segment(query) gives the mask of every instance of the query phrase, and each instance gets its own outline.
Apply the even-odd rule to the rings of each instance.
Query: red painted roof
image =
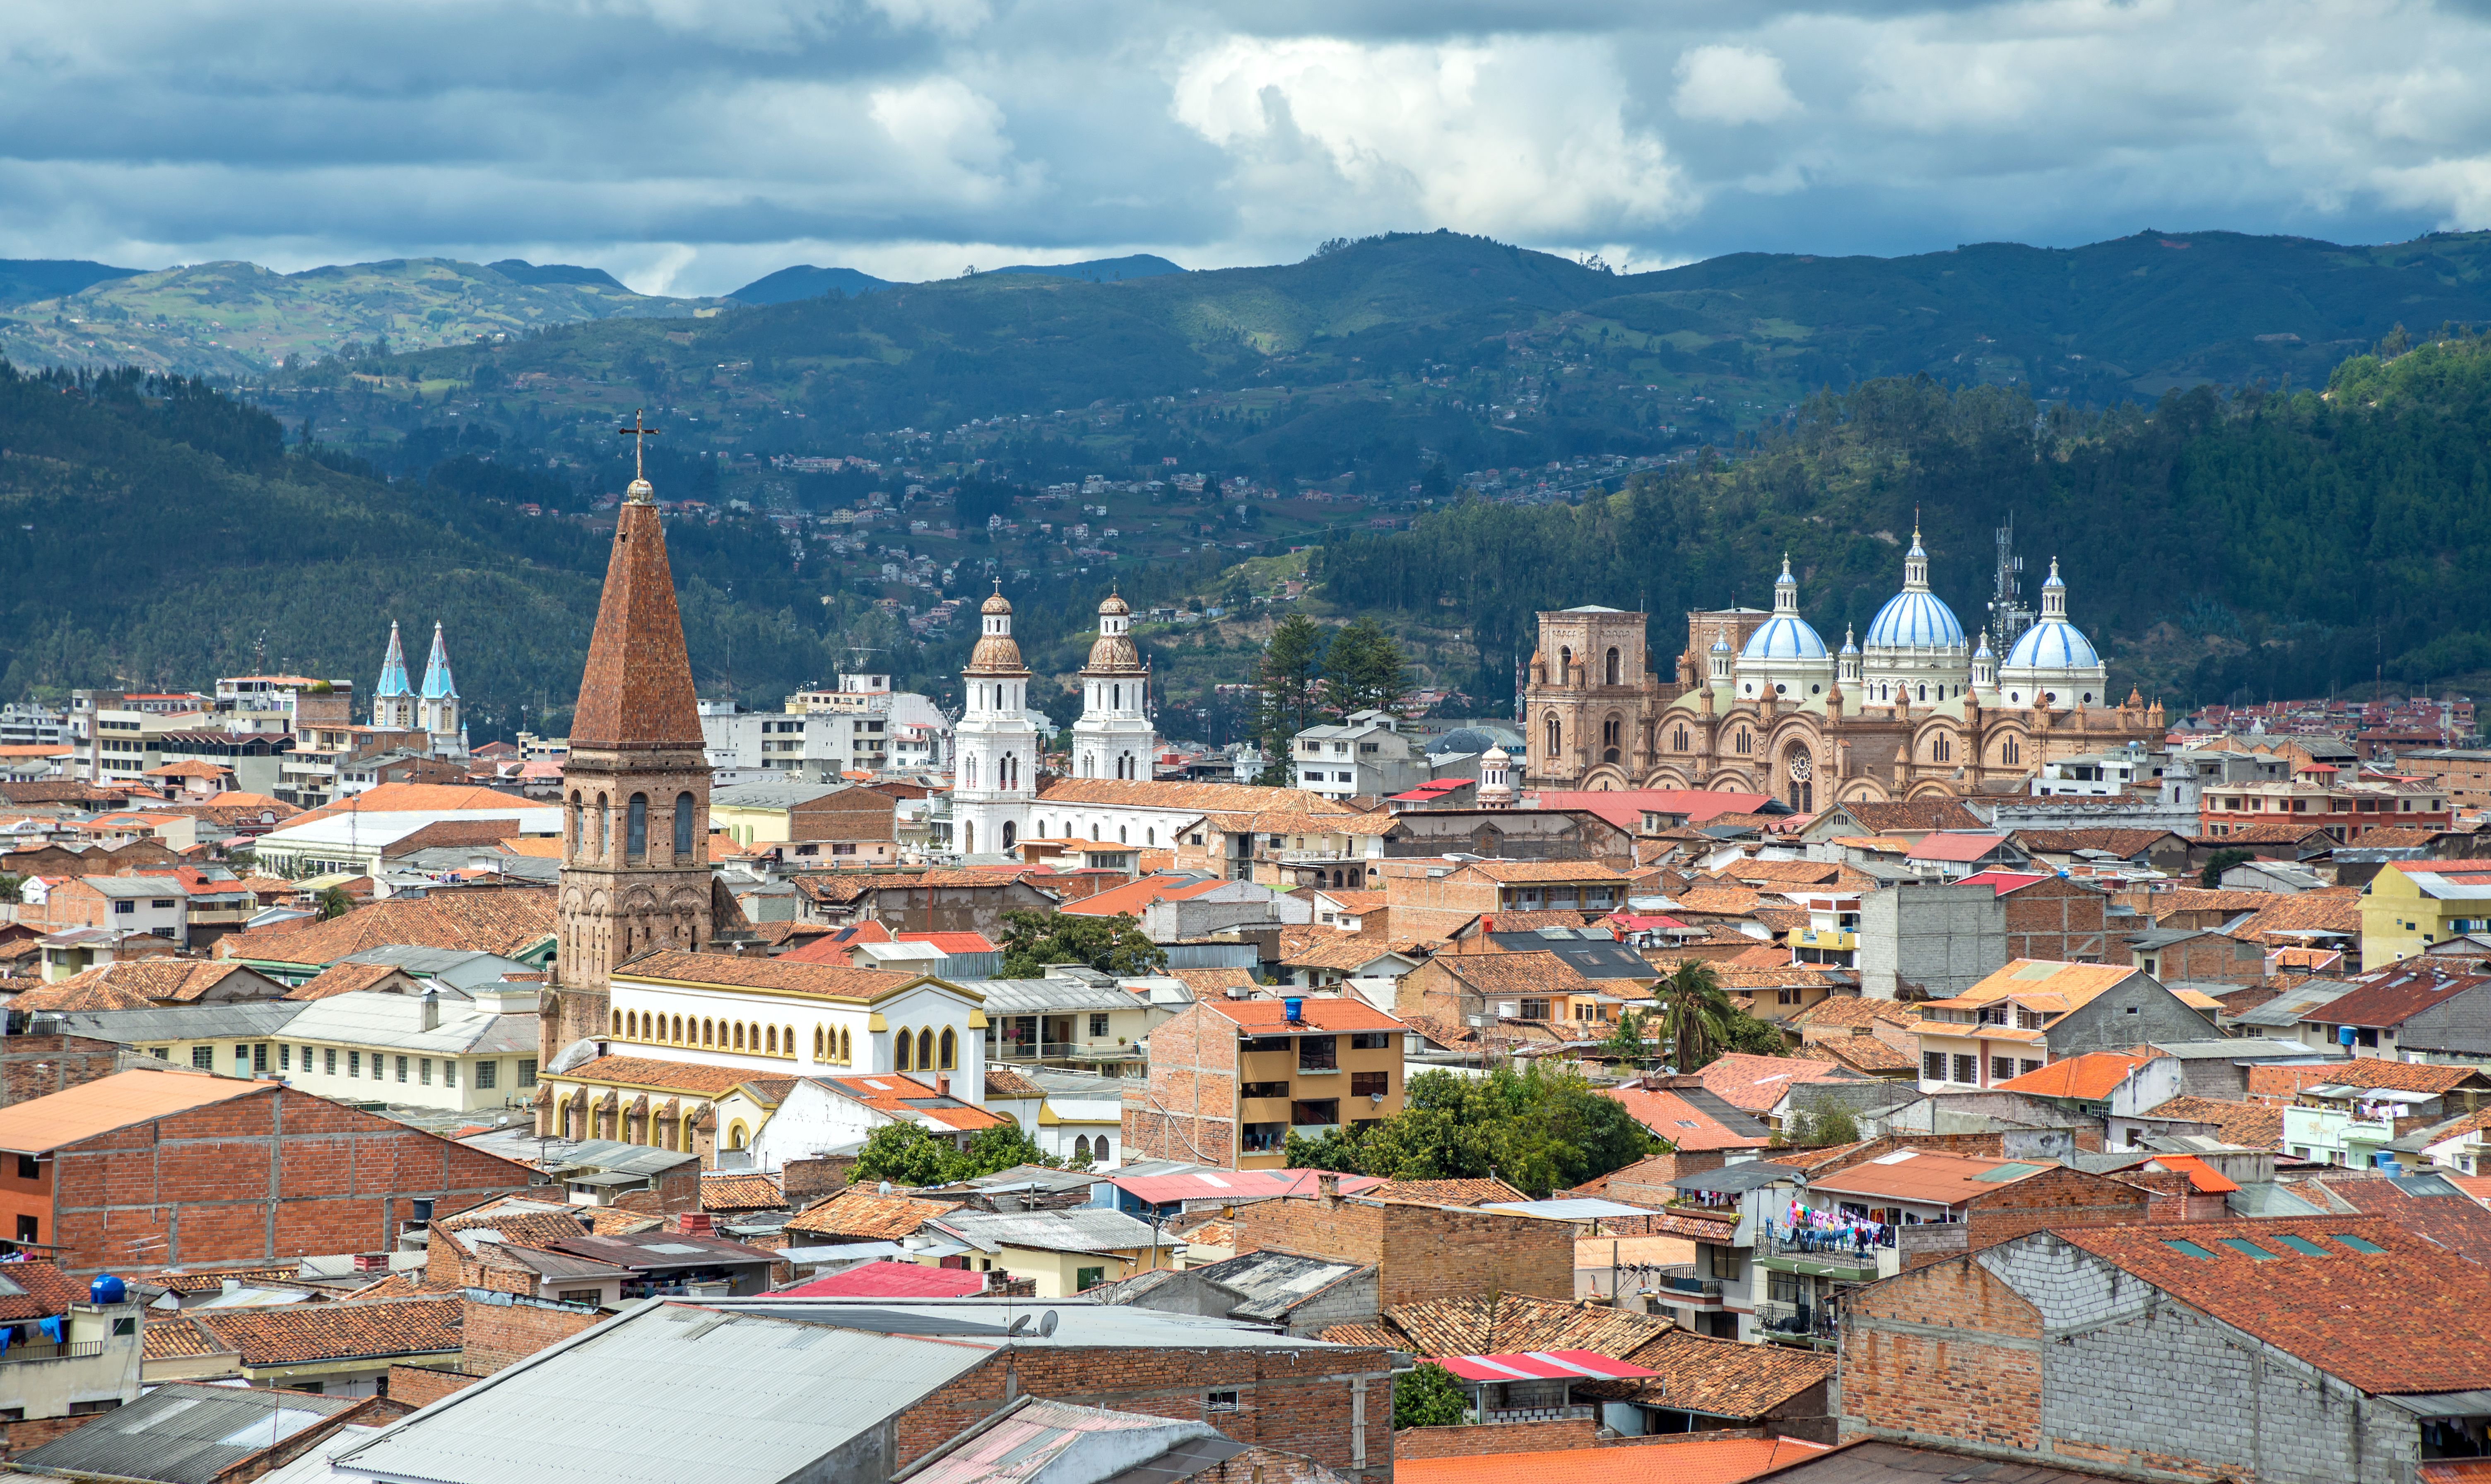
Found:
[[[862,1264],[843,1271],[777,1292],[777,1296],[943,1297],[970,1296],[984,1291],[984,1275],[958,1269],[928,1266],[906,1261],[885,1260]]]
[[[1185,900],[1225,885],[1216,878],[1192,881],[1175,877],[1150,877],[1062,905],[1057,911],[1066,915],[1111,917],[1121,915],[1138,916],[1146,907],[1159,900]]]
[[[1538,1484],[1735,1484],[1797,1465],[1829,1451],[1827,1445],[1786,1437],[1720,1437],[1698,1433],[1634,1440],[1636,1446],[1582,1448],[1563,1451],[1470,1454],[1397,1459],[1393,1468],[1399,1484],[1510,1484],[1519,1479]],[[2420,1465],[2425,1484],[2448,1484],[2426,1471],[2441,1465]]]
[[[1907,858],[1947,862],[1969,862],[1979,858],[2007,842],[2004,833],[1959,833],[1933,831],[1921,837],[1908,854]]]
[[[897,935],[897,941],[904,943],[923,943],[939,948],[948,954],[977,954],[994,952],[998,946],[975,931],[952,932],[903,932]]]
[[[1276,1033],[1302,1029],[1320,1032],[1398,1031],[1405,1029],[1404,1023],[1356,998],[1307,996],[1301,999],[1303,1023],[1293,1024],[1286,1019],[1286,1002],[1280,999],[1201,1001],[1200,1007],[1235,1021],[1246,1033]]]
[[[1658,1374],[1596,1352],[1581,1350],[1547,1351],[1429,1357],[1433,1362],[1464,1380],[1498,1382],[1519,1380],[1593,1381],[1652,1378]]]
[[[1968,876],[1956,885],[1963,886],[1980,885],[1992,887],[1995,895],[2001,897],[2052,877],[2046,873],[2026,873],[2002,870],[1993,868],[1980,871]]]

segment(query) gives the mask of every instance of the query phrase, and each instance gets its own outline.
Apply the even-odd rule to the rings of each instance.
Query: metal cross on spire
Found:
[[[616,429],[619,435],[634,438],[635,485],[645,485],[644,452],[646,437],[658,436],[658,430],[647,428],[644,423],[641,409],[635,409],[633,425]]]

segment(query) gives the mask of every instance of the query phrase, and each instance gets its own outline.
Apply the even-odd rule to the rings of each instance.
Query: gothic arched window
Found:
[[[694,821],[695,801],[692,794],[688,791],[678,795],[673,811],[673,852],[677,864],[688,862],[694,855]]]
[[[765,1034],[766,1054],[776,1056],[778,1050],[778,1039],[777,1028],[774,1026],[767,1029]]]
[[[646,794],[636,793],[630,798],[627,812],[626,844],[627,858],[635,860],[644,858],[647,853],[648,841],[648,801]]]
[[[1074,1157],[1078,1160],[1088,1161],[1091,1157],[1091,1149],[1089,1137],[1085,1135],[1077,1135],[1074,1149]]]
[[[918,1033],[917,1041],[918,1061],[920,1069],[934,1069],[934,1045],[933,1033],[929,1030],[921,1030]]]
[[[1688,732],[1682,723],[1673,730],[1672,746],[1673,750],[1683,752],[1688,749],[1689,742]]]
[[[939,1058],[938,1066],[944,1070],[953,1069],[956,1062],[956,1040],[954,1032],[947,1027],[941,1033],[939,1045]]]
[[[1545,720],[1545,754],[1553,761],[1561,750],[1561,725],[1558,717],[1553,713]]]
[[[1621,654],[1617,648],[1612,647],[1606,652],[1605,662],[1605,684],[1610,686],[1617,686],[1621,684]]]
[[[843,1030],[839,1033],[839,1044],[838,1055],[840,1062],[844,1064],[852,1062],[852,1036],[850,1032]]]
[[[824,1059],[825,1033],[819,1027],[814,1032],[813,1038],[812,1056],[814,1060],[819,1061]]]
[[[894,1037],[894,1071],[910,1071],[914,1065],[912,1060],[914,1045],[914,1039],[911,1033],[903,1030]]]
[[[601,793],[597,797],[596,814],[595,858],[601,859],[605,858],[608,853],[608,815],[609,803],[607,796]]]
[[[1571,652],[1569,647],[1561,647],[1559,660],[1559,684],[1570,684]]]
[[[581,794],[574,790],[570,796],[569,804],[568,833],[571,851],[576,856],[584,845],[584,825]]]

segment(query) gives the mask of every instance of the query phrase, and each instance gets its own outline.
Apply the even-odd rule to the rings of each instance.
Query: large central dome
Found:
[[[1950,608],[1928,589],[1927,557],[1916,523],[1912,546],[1906,554],[1904,588],[1882,607],[1872,621],[1862,642],[1867,647],[1939,649],[1966,647],[1966,633]]]

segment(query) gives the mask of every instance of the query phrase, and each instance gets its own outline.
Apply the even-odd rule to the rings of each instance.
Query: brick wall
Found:
[[[1978,1440],[1995,1446],[2032,1449],[2041,1440],[2042,1330],[2038,1310],[1969,1258],[1956,1258],[1857,1291],[1847,1308],[1841,1344],[1837,1413],[1844,1438],[1866,1432],[1920,1438]]]
[[[15,1035],[0,1039],[0,1106],[9,1106],[114,1074],[118,1058],[125,1048],[113,1042],[65,1035]]]
[[[1332,1484],[1342,1476],[1313,1460],[1298,1454],[1265,1448],[1251,1448],[1189,1475],[1187,1484]]]
[[[392,1399],[419,1409],[472,1385],[483,1378],[450,1371],[399,1364],[394,1364],[387,1374],[387,1394]]]
[[[1597,1193],[1607,1199],[1629,1205],[1662,1207],[1684,1194],[1668,1183],[1679,1176],[1720,1170],[1726,1162],[1723,1150],[1703,1151],[1677,1151],[1652,1155],[1610,1176]]]
[[[1145,1039],[1149,1069],[1145,1091],[1126,1094],[1122,1131],[1126,1159],[1159,1158],[1232,1167],[1237,1153],[1238,1027],[1227,1017],[1197,1005],[1156,1027]]]
[[[93,1415],[80,1415],[0,1422],[0,1457],[12,1458],[46,1444],[68,1435],[95,1419]]]
[[[2211,933],[2156,950],[2157,968],[2156,977],[2166,983],[2178,980],[2252,984],[2264,979],[2264,950],[2259,945]]]
[[[145,1251],[150,1266],[288,1261],[306,1255],[388,1251],[421,1197],[454,1209],[486,1197],[528,1189],[529,1169],[392,1120],[274,1084],[264,1091],[119,1129],[62,1148],[52,1159],[52,1228],[41,1239],[58,1244],[63,1267],[79,1273],[127,1266],[132,1251]]]
[[[1395,1461],[1542,1451],[1568,1451],[1593,1446],[1600,1426],[1593,1417],[1568,1420],[1491,1425],[1460,1425],[1408,1428],[1392,1434]]]
[[[1573,1230],[1570,1224],[1496,1212],[1348,1197],[1330,1202],[1315,1197],[1260,1202],[1237,1208],[1237,1253],[1273,1249],[1377,1266],[1377,1304],[1385,1308],[1421,1298],[1473,1296],[1492,1293],[1516,1293],[1569,1301],[1573,1294]]]
[[[2148,1220],[2149,1195],[2133,1185],[2101,1176],[2063,1167],[2021,1180],[1990,1194],[1977,1197],[1969,1204],[1968,1234],[1971,1249],[1977,1250],[2046,1228],[2133,1223]]]
[[[2109,901],[2104,893],[2071,881],[2054,878],[2026,887],[2004,898],[2007,959],[2097,962],[2106,956],[2104,914]]]
[[[934,1391],[896,1418],[894,1465],[902,1468],[1022,1393],[1143,1414],[1208,1422],[1236,1441],[1301,1454],[1345,1475],[1383,1484],[1392,1473],[1390,1353],[1380,1348],[1275,1350],[1099,1349],[1011,1349]],[[1235,1411],[1207,1411],[1204,1396],[1211,1391],[1236,1392]]]
[[[593,1325],[605,1317],[600,1310],[581,1305],[493,1293],[485,1290],[469,1290],[463,1301],[462,1337],[466,1369],[479,1376],[490,1375]]]

